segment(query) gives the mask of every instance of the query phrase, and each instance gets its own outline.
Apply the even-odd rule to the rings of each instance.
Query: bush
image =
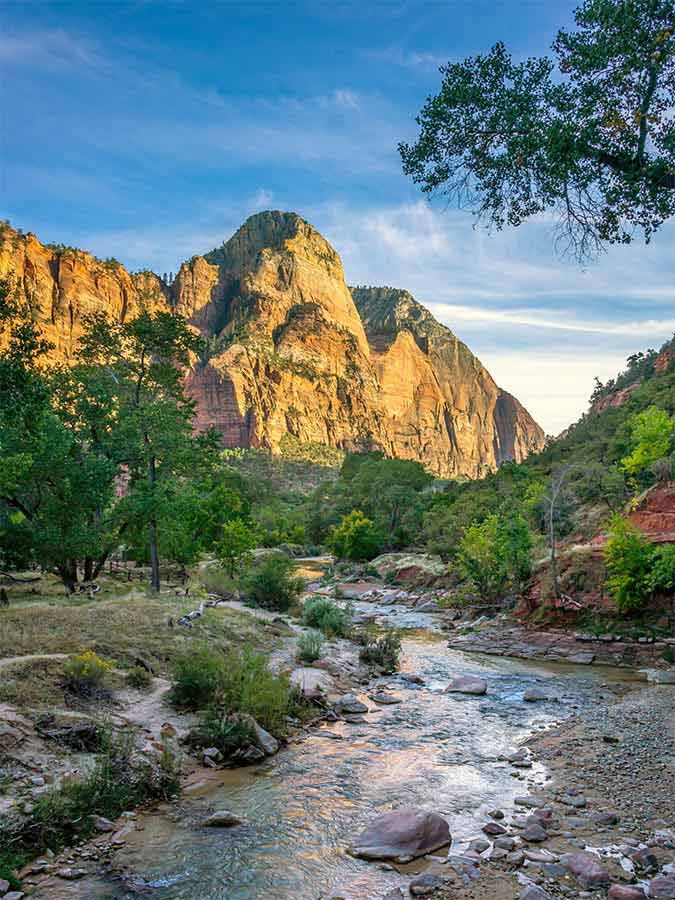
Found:
[[[203,709],[216,708],[226,715],[234,713],[248,713],[265,728],[273,733],[283,734],[286,727],[286,718],[290,713],[296,700],[287,676],[276,676],[268,669],[268,660],[264,655],[255,653],[247,648],[241,651],[232,650],[224,654],[207,646],[195,651],[186,652],[175,664],[172,698],[176,705],[192,709]]]
[[[297,651],[297,657],[301,662],[309,664],[315,661],[321,657],[323,641],[321,633],[317,631],[311,631],[301,634],[298,640]]]
[[[673,423],[665,410],[653,405],[632,417],[628,424],[631,432],[632,452],[620,461],[624,469],[629,475],[637,476],[649,469],[653,464],[667,456],[670,452],[673,435]]]
[[[340,525],[332,530],[327,543],[339,559],[350,559],[359,561],[372,559],[380,553],[384,543],[382,536],[372,520],[368,519],[358,510],[352,510],[349,514],[343,517]]]
[[[257,536],[253,528],[246,522],[239,518],[225,522],[222,526],[221,534],[215,546],[216,555],[220,564],[230,577],[234,577],[235,573],[251,562],[257,542]]]
[[[64,664],[64,670],[63,687],[73,693],[85,696],[90,696],[103,689],[108,676],[112,669],[111,665],[102,659],[93,651],[88,650],[69,658]]]
[[[193,710],[207,707],[214,702],[226,676],[225,668],[226,663],[224,654],[218,650],[205,645],[185,651],[174,663],[173,672],[172,701],[176,706]]]
[[[88,837],[94,832],[92,816],[100,815],[114,820],[123,812],[151,800],[166,800],[176,796],[180,790],[179,768],[174,754],[166,749],[157,767],[145,762],[140,764],[132,758],[134,739],[133,734],[114,735],[107,732],[103,750],[97,758],[93,769],[81,780],[68,782],[36,799],[27,818],[4,822],[0,829],[0,845],[16,853],[28,852],[34,854],[42,852],[48,848],[54,851]]]
[[[229,757],[242,747],[250,743],[253,739],[252,731],[244,723],[232,720],[229,713],[225,710],[216,706],[211,706],[201,714],[199,723],[188,735],[186,741],[189,747],[200,749],[208,747],[216,747],[225,757]]]
[[[20,854],[2,849],[0,852],[0,879],[5,880],[9,883],[9,891],[20,891],[21,883],[16,873],[25,865],[28,860],[28,856],[24,854]],[[0,828],[0,836],[3,834]]]
[[[400,663],[401,641],[397,629],[386,627],[379,636],[370,630],[365,633],[365,642],[359,654],[362,661],[369,665],[379,667],[384,673],[391,673],[398,670]]]
[[[135,666],[127,672],[126,680],[128,685],[133,688],[141,690],[145,690],[149,688],[153,681],[153,675],[144,668],[140,666]]]
[[[252,605],[276,611],[287,611],[299,598],[304,587],[304,580],[294,575],[295,565],[289,557],[279,554],[272,554],[264,557],[248,574],[243,580],[242,585],[247,599]]]
[[[532,536],[525,520],[520,514],[504,515],[491,514],[481,524],[474,524],[467,529],[460,542],[457,565],[462,576],[475,585],[479,593],[487,599],[494,599],[512,587],[521,587],[531,575]]]
[[[675,545],[669,544],[656,547],[653,551],[648,581],[651,590],[656,593],[668,595],[672,595],[675,590]]]
[[[351,630],[352,616],[352,608],[349,603],[344,607],[339,606],[328,598],[321,596],[314,596],[306,599],[303,606],[302,617],[303,624],[309,627],[318,629],[327,637],[346,637]]]
[[[619,610],[624,614],[641,608],[649,598],[652,590],[650,580],[653,547],[645,536],[626,519],[617,514],[611,519],[608,539],[604,549],[604,559],[608,574],[607,583],[609,591]]]

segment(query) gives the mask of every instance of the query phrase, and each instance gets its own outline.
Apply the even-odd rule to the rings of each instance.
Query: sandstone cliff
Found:
[[[378,448],[390,455],[418,459],[439,475],[481,476],[507,458],[519,460],[543,445],[544,434],[515,398],[500,389],[469,349],[406,292],[388,288],[348,290],[339,255],[312,226],[293,213],[270,212],[251,217],[222,247],[184,263],[171,287],[150,272],[131,275],[116,261],[101,262],[83,251],[41,244],[33,235],[23,236],[6,226],[0,235],[0,275],[11,273],[34,304],[59,359],[72,359],[84,314],[102,309],[121,321],[144,307],[172,308],[186,316],[205,338],[206,352],[187,375],[186,385],[197,401],[199,426],[216,425],[228,446],[260,446],[278,452],[285,436],[345,449]]]

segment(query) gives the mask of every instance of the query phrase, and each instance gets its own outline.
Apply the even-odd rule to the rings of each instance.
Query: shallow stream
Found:
[[[363,723],[330,723],[259,766],[220,773],[204,794],[195,793],[181,803],[183,812],[174,823],[164,813],[146,817],[143,831],[134,833],[121,855],[129,870],[144,880],[157,900],[317,900],[337,890],[346,898],[378,898],[404,881],[398,872],[350,857],[345,851],[351,840],[375,814],[400,805],[418,805],[441,812],[449,819],[455,850],[479,834],[489,809],[510,807],[515,795],[527,793],[527,784],[547,778],[542,766],[519,772],[500,757],[514,751],[535,730],[549,727],[584,706],[612,699],[604,684],[621,674],[584,667],[545,666],[498,658],[477,658],[449,649],[432,616],[358,603],[357,608],[405,628],[401,675],[379,680],[402,701],[398,706],[378,706],[361,694],[371,708]],[[488,682],[488,692],[483,698],[442,693],[449,680],[457,674],[477,674]],[[246,819],[247,825],[230,829],[203,829],[198,823],[210,808],[226,808]],[[550,701],[524,703],[522,697],[528,687],[545,684]],[[97,897],[142,896],[108,884]],[[422,686],[404,681],[405,673],[422,677]]]

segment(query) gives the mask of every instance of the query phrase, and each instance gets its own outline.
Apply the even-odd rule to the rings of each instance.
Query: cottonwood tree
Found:
[[[399,144],[404,170],[425,192],[445,194],[450,201],[472,208],[483,222],[499,230],[506,225],[516,226],[538,214],[556,214],[558,222],[557,249],[575,254],[581,261],[595,255],[608,244],[628,243],[641,233],[647,242],[660,225],[675,213],[675,12],[672,0],[585,0],[575,13],[576,31],[560,30],[552,45],[553,55],[515,61],[501,42],[486,53],[443,66],[440,93],[428,99],[416,120],[421,129],[415,144]]]
[[[201,339],[191,330],[185,318],[161,311],[153,313],[144,310],[139,316],[124,323],[110,321],[104,314],[97,314],[87,320],[80,346],[81,378],[89,380],[92,396],[111,397],[114,414],[103,419],[105,434],[100,437],[117,463],[128,473],[129,489],[121,504],[120,513],[132,531],[145,530],[151,573],[151,588],[157,592],[160,586],[160,524],[170,527],[180,508],[185,515],[186,494],[182,495],[175,508],[176,493],[181,487],[181,479],[189,476],[206,449],[215,447],[214,435],[193,436],[194,403],[184,395],[183,374],[193,354],[200,352]],[[171,539],[180,543],[188,556],[182,524],[178,522]]]

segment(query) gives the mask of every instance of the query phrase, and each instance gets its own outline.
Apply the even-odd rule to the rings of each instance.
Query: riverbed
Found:
[[[418,805],[441,812],[450,822],[454,853],[479,834],[490,810],[510,807],[516,795],[526,793],[526,784],[543,784],[549,775],[536,761],[531,769],[515,769],[506,759],[534,733],[551,727],[582,708],[613,700],[612,683],[631,677],[625,671],[533,664],[514,660],[472,657],[449,648],[434,616],[358,603],[357,614],[366,614],[404,629],[401,673],[375,680],[361,697],[371,709],[361,722],[330,722],[259,766],[219,773],[202,788],[187,794],[178,806],[143,817],[142,830],[132,831],[117,860],[133,878],[122,883],[90,884],[90,897],[139,897],[144,886],[157,900],[318,900],[335,894],[349,899],[379,897],[408,880],[392,868],[351,858],[347,851],[350,842],[374,815],[400,805]],[[461,674],[478,675],[488,683],[487,695],[479,697],[443,693],[451,677]],[[229,829],[205,829],[199,824],[209,810],[227,808],[246,821],[244,825]],[[375,688],[384,686],[402,702],[381,707],[367,697]],[[549,700],[530,703],[522,701],[525,689],[543,685]],[[409,675],[421,679],[420,685],[409,680]]]

